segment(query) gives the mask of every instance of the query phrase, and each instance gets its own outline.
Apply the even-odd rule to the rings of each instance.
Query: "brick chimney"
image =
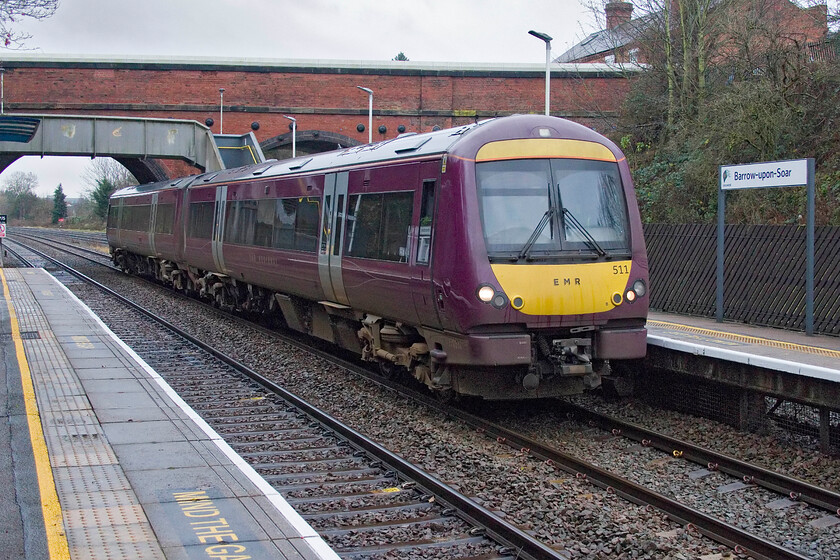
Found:
[[[607,29],[612,29],[630,21],[631,19],[633,8],[633,4],[628,2],[611,2],[606,4],[605,8],[606,22]]]

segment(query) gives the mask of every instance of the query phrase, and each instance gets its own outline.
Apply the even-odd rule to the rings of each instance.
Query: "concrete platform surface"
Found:
[[[800,332],[728,322],[719,323],[712,319],[679,315],[652,311],[647,318],[648,344],[678,351],[746,364],[771,370],[835,382],[840,382],[840,337],[818,336],[808,336]]]
[[[4,383],[0,389],[0,498],[0,558],[151,559],[260,558],[310,560],[339,558],[287,502],[225,443],[146,363],[121,341],[74,295],[43,269],[4,269],[0,271],[6,302],[0,309]]]

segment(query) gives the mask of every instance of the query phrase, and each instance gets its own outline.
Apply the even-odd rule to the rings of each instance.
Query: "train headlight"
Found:
[[[636,293],[632,290],[628,290],[625,295],[625,300],[629,303],[633,303],[636,299]]]
[[[496,292],[494,287],[487,285],[483,285],[478,288],[477,295],[480,300],[485,303],[490,303],[493,299]]]
[[[638,297],[643,297],[646,293],[647,288],[645,282],[640,279],[633,282],[633,290]]]

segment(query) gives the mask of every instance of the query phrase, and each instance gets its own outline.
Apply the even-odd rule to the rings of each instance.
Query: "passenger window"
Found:
[[[329,243],[329,237],[331,232],[332,210],[331,204],[332,196],[327,194],[324,198],[323,221],[321,235],[320,254],[327,254],[327,250]]]
[[[123,212],[123,229],[135,231],[143,231],[148,232],[150,228],[151,209],[151,205],[137,205],[133,206],[125,206]]]
[[[423,185],[418,240],[418,248],[416,260],[418,264],[429,264],[431,245],[435,195],[435,181],[424,181]]]
[[[257,201],[256,216],[253,244],[259,247],[271,247],[274,227],[274,218],[276,205],[276,201],[272,199],[266,199]]]
[[[315,199],[306,199],[298,200],[297,212],[295,217],[294,242],[294,248],[298,250],[314,253],[317,247],[318,229],[320,215],[318,201]]]
[[[337,196],[337,209],[335,221],[335,238],[333,248],[333,255],[339,255],[341,244],[341,239],[344,216],[343,210],[344,202],[344,194]]]
[[[347,213],[347,229],[345,241],[345,256],[400,262],[408,262],[408,244],[412,213],[413,192],[399,192],[396,193],[352,195],[349,200],[349,207]]]
[[[281,199],[276,201],[275,205],[274,222],[274,230],[272,246],[279,249],[290,249],[294,248],[294,230],[298,203],[297,199]]]
[[[213,225],[215,206],[215,202],[198,202],[189,204],[189,214],[188,237],[202,239],[212,239],[213,235]]]
[[[169,204],[157,204],[155,223],[155,233],[160,234],[173,234],[174,212],[174,204],[169,203]]]
[[[275,208],[274,223],[274,236],[272,246],[276,248],[315,252],[317,246],[318,224],[319,215],[317,202],[306,198],[277,199]]]

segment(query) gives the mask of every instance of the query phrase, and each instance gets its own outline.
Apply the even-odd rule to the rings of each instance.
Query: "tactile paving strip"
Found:
[[[32,377],[42,424],[63,516],[67,539],[72,558],[96,559],[135,558],[164,558],[163,554],[148,521],[99,424],[76,374],[52,332],[44,314],[29,288],[15,272],[10,270],[7,279],[21,330],[39,333],[39,338],[26,338],[23,343]]]
[[[648,320],[647,324],[653,326],[705,335],[728,340],[777,348],[830,357],[840,358],[840,352],[829,349],[786,342],[725,332],[686,325],[662,321]]]

